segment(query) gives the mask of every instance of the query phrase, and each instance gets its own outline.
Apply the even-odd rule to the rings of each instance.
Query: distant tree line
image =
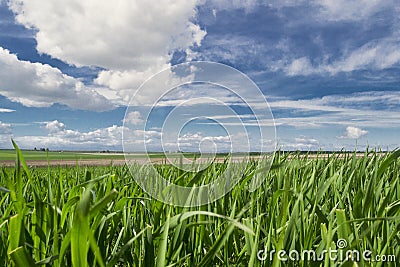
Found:
[[[41,148],[37,149],[35,146],[34,151],[49,151],[49,148]]]

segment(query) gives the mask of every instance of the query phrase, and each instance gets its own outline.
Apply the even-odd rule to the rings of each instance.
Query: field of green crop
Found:
[[[0,266],[141,266],[145,267],[154,266],[397,266],[400,261],[400,187],[399,150],[389,154],[367,153],[361,159],[351,154],[342,158],[332,155],[326,159],[294,154],[288,157],[287,153],[277,152],[272,169],[265,175],[263,184],[255,192],[249,192],[247,184],[254,174],[256,162],[252,161],[245,166],[240,183],[225,196],[217,201],[200,207],[186,208],[171,206],[152,199],[135,183],[126,166],[51,168],[33,169],[25,166],[20,151],[16,169],[2,168],[0,179]],[[313,261],[281,261],[276,254],[269,258],[270,251],[315,250],[320,256],[326,251],[337,249],[344,253],[351,251],[371,251],[373,256],[395,255],[397,262],[367,262],[362,257],[357,265],[350,261],[343,263],[326,258]],[[200,176],[190,172],[184,173],[170,165],[157,165],[159,172],[182,185],[193,184],[194,179],[199,183],[207,183],[219,175],[225,168],[225,163],[215,163]],[[267,251],[269,256],[259,260],[259,250]],[[338,240],[348,243],[345,247],[338,249]],[[139,174],[144,170],[138,166],[133,166],[134,170]]]

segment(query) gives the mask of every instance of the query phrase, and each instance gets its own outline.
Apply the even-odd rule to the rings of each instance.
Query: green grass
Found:
[[[15,169],[2,169],[0,176],[0,266],[33,266],[37,265],[58,266],[296,266],[357,266],[349,262],[341,264],[327,260],[320,262],[281,262],[275,257],[262,262],[257,259],[257,252],[261,249],[269,251],[283,249],[287,251],[295,249],[299,251],[313,249],[319,252],[335,247],[338,239],[344,239],[350,245],[345,249],[370,250],[375,254],[400,256],[400,189],[399,150],[389,155],[371,153],[360,158],[350,154],[344,158],[339,158],[334,155],[326,159],[308,158],[295,153],[287,160],[287,153],[279,152],[275,158],[275,168],[264,175],[264,182],[255,192],[248,192],[248,182],[254,174],[256,162],[251,162],[245,165],[243,178],[234,189],[218,201],[200,207],[188,208],[170,206],[150,198],[134,181],[126,166],[52,168],[44,169],[30,169],[25,165],[20,151]],[[182,185],[190,184],[196,178],[193,172],[184,173],[170,165],[157,165],[159,172]],[[202,173],[201,183],[207,183],[215,178],[226,167],[224,163],[216,163]],[[360,262],[358,266],[396,266],[396,263],[374,263]],[[147,171],[136,164],[132,170],[137,175],[141,175]]]

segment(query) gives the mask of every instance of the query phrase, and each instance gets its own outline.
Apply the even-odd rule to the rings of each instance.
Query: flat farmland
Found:
[[[123,152],[110,152],[104,153],[100,152],[72,151],[38,151],[26,150],[22,151],[26,162],[29,166],[37,167],[49,166],[73,166],[77,165],[82,166],[106,166],[111,164],[114,165],[123,165],[125,162],[125,157]],[[149,158],[153,162],[162,162],[165,157],[163,153],[149,153],[148,155],[144,153],[129,153],[129,159],[142,163],[147,163]],[[0,150],[0,166],[5,166],[9,167],[14,166],[16,157],[14,150]]]
[[[78,164],[79,165],[107,165],[112,162],[120,164],[124,161],[124,155],[121,153],[95,153],[79,152],[67,151],[63,152],[59,151],[28,151],[23,151],[24,158],[28,165],[35,166],[47,166],[48,164],[52,166],[61,165],[65,165],[69,166]],[[0,150],[0,166],[13,166],[16,158],[15,151],[11,150]]]
[[[23,150],[24,158],[28,165],[34,167],[57,166],[106,166],[111,165],[118,166],[126,164],[125,156],[123,152],[103,152],[73,151],[41,151]],[[149,163],[169,164],[177,163],[181,160],[183,164],[191,164],[194,160],[198,163],[202,163],[208,161],[223,162],[228,155],[233,162],[240,162],[245,158],[258,159],[263,157],[254,153],[249,156],[238,154],[227,155],[229,154],[206,155],[201,158],[199,154],[193,153],[169,153],[165,154],[160,152],[152,152],[150,153],[130,153],[126,154],[128,161],[142,164]],[[379,154],[384,155],[386,152],[374,153],[362,153],[346,152],[336,153],[332,152],[306,153],[299,152],[288,155],[288,159],[299,157],[310,159],[328,159],[329,157],[340,158],[345,158],[350,156],[354,156],[358,158]],[[14,166],[16,157],[14,150],[0,150],[0,166],[10,167]]]
[[[25,160],[28,165],[34,167],[55,166],[104,166],[111,165],[119,166],[125,164],[125,154],[122,152],[107,152],[69,151],[41,151],[23,150],[23,155]],[[184,164],[191,164],[193,160],[200,162],[209,161],[215,157],[211,154],[200,159],[200,155],[195,153],[168,153],[153,152],[149,153],[126,153],[127,159],[131,162],[136,162],[141,164],[150,163],[170,164],[182,160]],[[16,157],[14,150],[0,150],[0,166],[5,166],[9,167],[14,166]],[[225,154],[216,154],[214,161],[217,162],[222,162],[229,155]],[[230,156],[233,161],[240,161],[245,157],[239,154],[238,154]],[[257,158],[260,156],[252,156],[252,158]]]

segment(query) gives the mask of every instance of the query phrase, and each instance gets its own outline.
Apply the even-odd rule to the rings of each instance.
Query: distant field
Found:
[[[30,166],[48,166],[48,161],[51,166],[63,165],[68,166],[78,165],[95,166],[106,166],[111,164],[116,165],[123,165],[125,161],[124,153],[121,152],[117,153],[112,153],[89,152],[82,151],[78,152],[70,151],[48,151],[50,152],[42,151],[23,150],[23,157]],[[156,152],[147,153],[129,153],[129,160],[133,160],[142,163],[148,162],[149,157],[152,162],[156,162],[163,163],[166,157],[164,153]],[[13,166],[16,156],[15,150],[0,150],[0,166]],[[167,155],[172,159],[179,159],[182,155],[186,158],[197,158],[201,155],[193,153],[187,153],[177,154],[176,153]],[[217,155],[217,158],[221,158],[226,157],[226,154]]]
[[[47,161],[48,158],[50,161],[63,160],[94,160],[98,159],[103,160],[120,160],[124,159],[124,155],[122,152],[118,153],[84,152],[84,151],[77,152],[71,151],[51,151],[47,152],[43,151],[39,151],[25,150],[23,154],[26,161]],[[133,153],[129,154],[129,158],[134,158],[143,159],[148,157],[150,158],[163,159],[166,157],[164,153],[158,152],[149,152],[148,154],[144,153]],[[5,161],[11,161],[15,160],[16,155],[14,150],[0,150],[0,162]],[[180,154],[174,153],[167,156],[174,158],[178,158],[182,155],[187,158],[196,158],[200,157],[200,154],[192,153],[184,153]],[[219,154],[215,157],[225,157],[229,154]]]
[[[29,166],[34,167],[61,166],[106,166],[110,165],[119,166],[126,164],[124,153],[120,152],[109,152],[105,153],[101,152],[69,151],[51,151],[47,152],[43,151],[24,150],[23,152],[24,158]],[[228,156],[232,161],[239,162],[249,156],[256,160],[260,158],[260,153],[255,153],[245,154],[241,153],[227,154],[222,153],[216,155],[208,154],[199,155],[201,154],[188,152],[182,153],[169,153],[165,154],[160,152],[152,152],[148,153],[130,153],[127,161],[135,161],[141,164],[145,164],[150,162],[158,164],[167,164],[180,162],[184,164],[192,164],[194,159],[198,163],[211,160],[214,162],[223,162]],[[327,158],[332,157],[343,158],[355,154],[348,152],[339,152],[335,153],[329,152],[313,153],[293,152],[287,159],[291,159],[294,157],[304,157],[309,159],[318,158]],[[15,150],[0,150],[0,166],[11,167],[15,164]],[[376,155],[380,154],[384,156],[385,152],[376,152],[373,154],[369,153],[367,154],[358,152],[356,155],[357,159],[366,156]]]
[[[47,152],[43,151],[23,151],[24,158],[27,160],[48,160],[46,159],[53,160],[71,160],[94,159],[123,159],[124,155],[121,153],[111,154],[113,153],[94,153],[74,152],[70,151],[66,152],[62,152],[52,151]],[[0,160],[2,161],[15,160],[16,155],[14,150],[0,150]]]

